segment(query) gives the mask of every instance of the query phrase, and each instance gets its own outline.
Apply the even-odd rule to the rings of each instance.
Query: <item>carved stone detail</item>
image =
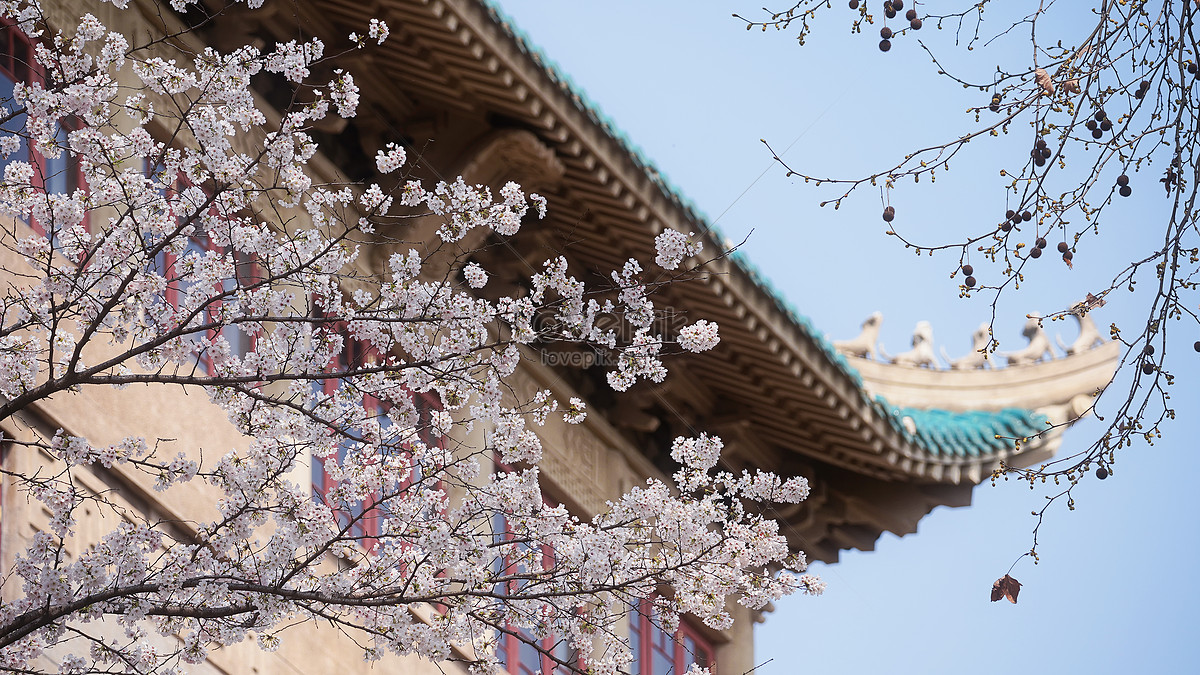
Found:
[[[1054,355],[1050,341],[1042,325],[1042,321],[1039,316],[1031,314],[1024,327],[1022,334],[1030,342],[1022,349],[1015,352],[1002,354],[1008,361],[1009,366],[1032,364],[1044,360],[1054,360]]]
[[[957,359],[951,359],[943,347],[942,351],[942,358],[949,363],[951,369],[958,370],[980,369],[985,367],[988,362],[985,351],[989,347],[990,337],[989,325],[985,322],[980,324],[972,335],[972,351]]]
[[[838,351],[852,356],[877,358],[877,352],[876,347],[883,318],[882,313],[877,311],[869,316],[862,324],[862,331],[857,337],[846,341],[834,341],[833,345]]]
[[[915,367],[937,368],[937,363],[933,348],[933,333],[931,324],[927,321],[921,321],[916,324],[912,339],[912,349],[898,354],[893,357],[887,357],[881,344],[878,351],[893,364]]]
[[[1069,345],[1064,344],[1060,337],[1056,335],[1059,346],[1068,356],[1086,351],[1099,344],[1103,344],[1105,339],[1098,330],[1094,321],[1088,313],[1085,304],[1081,303],[1073,307],[1070,313],[1077,321],[1079,328],[1079,335],[1073,343]]]
[[[467,182],[489,185],[497,185],[516,180],[527,192],[552,189],[561,181],[565,173],[565,168],[552,149],[543,144],[533,133],[525,130],[499,130],[487,135],[479,142],[460,172]]]

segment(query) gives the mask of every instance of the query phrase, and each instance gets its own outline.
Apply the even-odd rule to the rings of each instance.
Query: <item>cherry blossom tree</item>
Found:
[[[963,295],[990,298],[994,317],[997,298],[1045,277],[1047,264],[1071,269],[1075,261],[1112,246],[1121,224],[1136,225],[1136,246],[1105,274],[1110,281],[1080,292],[1080,303],[1071,307],[1042,307],[1041,318],[1047,321],[1084,314],[1122,293],[1133,292],[1145,321],[1110,328],[1110,335],[1126,345],[1119,387],[1109,387],[1093,407],[1106,423],[1105,431],[1089,446],[1025,470],[1004,466],[996,475],[1061,486],[1037,514],[1039,524],[1050,505],[1064,501],[1073,508],[1072,489],[1083,478],[1107,479],[1121,448],[1158,439],[1164,423],[1176,415],[1169,391],[1176,378],[1167,359],[1169,343],[1187,352],[1176,357],[1193,359],[1200,350],[1200,320],[1196,300],[1200,255],[1200,159],[1200,101],[1200,57],[1194,27],[1198,6],[1190,0],[1096,0],[1089,2],[919,2],[915,0],[799,0],[739,18],[747,29],[790,31],[802,46],[813,31],[846,27],[865,48],[889,52],[895,44],[924,52],[951,92],[975,92],[964,132],[910,152],[861,175],[837,178],[815,168],[785,163],[771,150],[788,174],[826,191],[821,206],[839,207],[857,191],[883,195],[886,233],[920,254],[948,253],[951,275]],[[926,241],[889,202],[909,182],[932,181],[956,164],[979,162],[981,145],[998,151],[992,186],[1008,205],[1003,212],[981,213],[948,241]],[[923,109],[943,108],[946,99],[923,88],[909,101],[888,103]],[[1129,199],[1139,203],[1139,216],[1119,212]]]
[[[577,425],[588,413],[582,400],[557,401],[548,390],[521,398],[509,383],[526,350],[559,341],[605,348],[615,356],[608,381],[615,390],[665,378],[664,353],[709,350],[720,340],[716,324],[701,319],[671,335],[657,333],[648,279],[636,259],[613,271],[608,285],[584,286],[560,256],[529,278],[525,292],[488,299],[489,272],[472,259],[471,242],[516,236],[524,221],[545,214],[546,201],[510,182],[497,193],[459,179],[427,186],[405,177],[406,150],[394,144],[377,149],[374,183],[350,184],[321,179],[312,129],[328,117],[352,117],[360,96],[350,70],[318,82],[312,72],[338,62],[317,39],[218,52],[194,39],[180,18],[189,3],[179,0],[159,9],[156,31],[125,35],[89,14],[70,26],[53,25],[36,0],[3,3],[4,32],[30,41],[0,120],[3,297],[0,301],[0,419],[19,425],[43,402],[93,388],[186,387],[202,392],[246,438],[245,448],[214,457],[135,436],[106,446],[65,428],[7,441],[16,452],[46,452],[59,462],[33,474],[4,471],[7,488],[21,491],[52,514],[3,579],[7,600],[0,608],[0,670],[36,672],[41,654],[54,652],[63,672],[169,672],[202,662],[212,650],[249,640],[270,651],[287,639],[286,626],[310,620],[334,625],[372,661],[388,653],[467,659],[482,671],[495,670],[498,636],[515,634],[534,647],[557,635],[596,673],[614,673],[630,661],[629,649],[611,627],[647,597],[668,628],[684,612],[719,630],[731,622],[727,601],[758,609],[784,594],[822,590],[776,529],[751,504],[761,501],[798,502],[808,494],[804,479],[718,470],[721,441],[716,437],[678,438],[671,454],[681,464],[672,485],[653,480],[611,500],[608,511],[587,521],[543,500],[537,477],[542,448],[536,428],[552,416]],[[69,556],[81,508],[120,509],[108,495],[82,488],[79,474],[115,468],[149,476],[165,504],[182,486],[197,486],[216,503],[208,519],[175,523],[124,508],[111,531]],[[657,265],[682,272],[696,269],[699,246],[682,233],[666,233],[657,240]],[[284,80],[304,97],[283,111],[261,105],[249,84],[263,73]],[[405,247],[395,232],[436,221],[434,244]],[[349,41],[365,50],[389,38],[386,23],[374,19]],[[294,475],[315,462],[331,480],[318,494]],[[362,252],[386,244],[395,250],[382,269],[370,269]],[[491,474],[493,457],[513,470]]]

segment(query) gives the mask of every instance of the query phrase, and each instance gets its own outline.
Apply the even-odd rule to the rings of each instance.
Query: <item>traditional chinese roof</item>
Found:
[[[735,468],[757,466],[808,477],[814,488],[808,502],[781,514],[791,541],[815,559],[836,560],[840,548],[870,549],[883,530],[907,534],[934,505],[967,505],[971,488],[1001,462],[1039,461],[1055,448],[1061,428],[1040,434],[1083,389],[1044,407],[1019,400],[1001,407],[981,405],[969,410],[911,401],[899,390],[876,385],[910,375],[943,377],[931,371],[844,357],[739,251],[711,262],[702,278],[662,289],[655,302],[720,323],[722,342],[713,352],[670,362],[671,375],[663,387],[642,386],[614,401],[582,372],[561,372],[630,446],[656,461],[674,433],[715,432],[726,440],[728,464]],[[588,96],[492,3],[479,0],[329,0],[291,5],[303,27],[332,41],[380,16],[392,26],[392,38],[381,47],[364,51],[356,75],[364,100],[352,129],[365,140],[402,138],[419,164],[449,175],[473,170],[457,158],[485,153],[502,141],[536,146],[510,161],[511,173],[549,198],[551,216],[531,245],[524,234],[513,241],[525,265],[554,251],[566,254],[577,275],[619,267],[626,258],[654,259],[653,238],[666,227],[703,234],[708,252],[728,248],[723,236]],[[1108,382],[1112,363],[1098,361],[1090,366]],[[294,21],[283,23],[282,39],[294,38]],[[1027,438],[1018,456],[1009,438]],[[1004,369],[970,374],[986,380]],[[904,368],[898,378],[886,368]]]

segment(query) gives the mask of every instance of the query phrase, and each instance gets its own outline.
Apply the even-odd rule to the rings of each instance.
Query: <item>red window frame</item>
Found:
[[[9,19],[0,17],[0,77],[8,82],[0,81],[0,100],[11,101],[12,91],[18,81],[27,84],[45,83],[45,72],[36,61],[33,42]],[[8,158],[0,158],[0,175],[9,161],[18,160],[27,161],[34,167],[34,185],[55,193],[69,193],[86,186],[81,165],[77,157],[65,149],[60,159],[48,159],[32,149],[27,139],[22,138],[20,150]],[[59,131],[64,133],[80,128],[83,124],[73,119],[60,121]],[[46,236],[45,228],[34,219],[29,224],[39,234]],[[24,127],[23,113],[6,125],[12,127],[15,120],[18,129]],[[85,213],[84,225],[89,224]]]
[[[693,663],[707,667],[716,675],[715,650],[712,643],[685,620],[680,621],[678,631],[673,635],[666,632],[655,618],[656,611],[652,600],[644,599],[630,616],[630,643],[633,659],[629,667],[629,675],[683,675]]]
[[[163,275],[167,282],[163,300],[174,308],[178,308],[180,295],[186,288],[187,284],[176,276],[176,265],[180,257],[165,249],[156,256],[154,263],[155,271]],[[215,292],[221,293],[254,284],[261,279],[261,271],[255,258],[234,251],[234,276],[213,287]],[[242,357],[254,349],[256,336],[243,331],[236,325],[226,325],[218,329],[206,329],[204,337],[211,341],[223,335],[229,343],[234,354]],[[200,255],[210,251],[222,254],[226,252],[225,247],[216,246],[206,232],[199,232],[189,236],[184,253],[195,252]],[[208,375],[215,374],[212,355],[207,348],[202,348],[196,355],[197,364]],[[205,323],[215,323],[219,317],[224,301],[216,298],[205,307],[204,317]],[[176,177],[167,189],[178,195],[187,185],[182,178]],[[150,173],[155,170],[148,166],[145,172]]]
[[[334,504],[327,497],[338,485],[326,469],[324,459],[314,456],[311,466],[312,493],[314,501],[330,506],[341,527],[350,526],[348,534],[369,550],[375,545],[381,533],[381,514],[361,503],[354,505]],[[342,351],[332,359],[327,369],[336,373],[363,366],[381,358],[379,352],[367,344],[347,336],[348,328],[345,322],[335,322],[328,328],[345,336]],[[413,403],[418,413],[417,432],[421,441],[429,447],[445,448],[446,437],[432,435],[432,414],[441,407],[439,398],[432,392],[411,393]],[[391,423],[387,413],[391,405],[370,395],[364,395],[364,407],[378,418],[385,427]],[[339,378],[330,378],[317,381],[320,394],[333,395],[342,384]],[[340,464],[351,443],[356,442],[351,438],[344,438],[339,441],[337,458]],[[411,475],[400,488],[404,489],[421,480],[420,475]],[[366,503],[374,501],[378,495],[368,495]]]
[[[534,675],[539,672],[543,675],[565,674],[572,671],[558,662],[574,663],[576,668],[583,670],[581,656],[569,646],[567,639],[552,634],[539,640],[526,630],[513,626],[508,626],[507,631],[499,634],[496,647],[497,658],[510,675]],[[497,512],[492,515],[493,538],[497,542],[511,540],[512,533],[508,526],[508,521],[504,514]],[[506,556],[497,560],[496,574],[510,574],[517,572],[516,563]],[[538,544],[544,569],[553,565],[555,556],[552,548],[544,544]],[[492,459],[497,473],[506,473],[512,471],[513,467],[502,462],[497,452]],[[501,589],[511,594],[520,588],[521,581],[508,581],[509,588]],[[556,505],[548,500],[542,500],[545,505],[551,507]]]

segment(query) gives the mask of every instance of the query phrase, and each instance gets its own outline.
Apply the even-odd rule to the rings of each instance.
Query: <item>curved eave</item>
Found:
[[[1076,396],[1092,396],[1107,386],[1116,370],[1120,355],[1120,342],[1109,341],[1095,348],[1075,355],[1029,365],[969,370],[942,370],[890,364],[853,356],[846,356],[847,363],[861,375],[863,386],[870,395],[882,397],[894,406],[955,411],[998,410],[1009,408],[1037,409],[1070,403]]]

